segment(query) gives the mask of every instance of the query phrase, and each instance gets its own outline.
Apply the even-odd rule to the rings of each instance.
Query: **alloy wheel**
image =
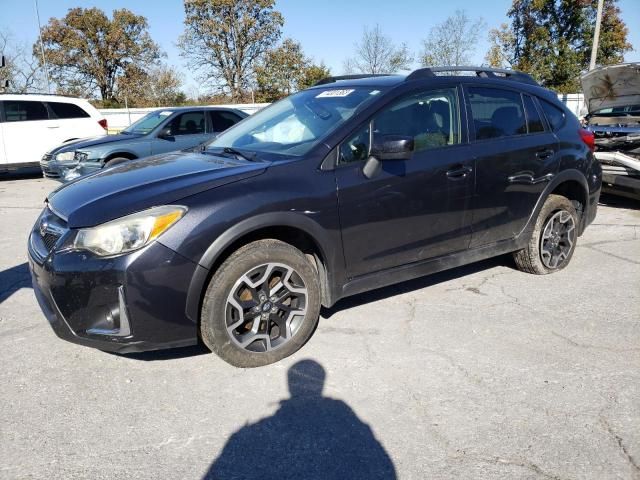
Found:
[[[548,269],[556,269],[565,262],[570,255],[574,245],[576,236],[576,231],[574,218],[567,210],[560,210],[553,214],[547,221],[542,232],[540,248],[542,262]]]

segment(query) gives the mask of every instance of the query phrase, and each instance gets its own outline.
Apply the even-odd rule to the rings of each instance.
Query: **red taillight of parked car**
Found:
[[[589,130],[580,128],[579,133],[582,140],[589,148],[593,153],[595,150],[595,136],[593,132]]]
[[[108,123],[106,119],[102,119],[98,121],[99,125],[106,131],[108,130]]]

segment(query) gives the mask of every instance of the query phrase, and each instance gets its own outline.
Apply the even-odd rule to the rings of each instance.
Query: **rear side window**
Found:
[[[536,107],[532,97],[528,95],[523,95],[525,109],[527,121],[528,132],[531,133],[543,132],[544,128],[542,120]]]
[[[47,102],[49,106],[52,110],[58,119],[64,119],[85,118],[91,116],[80,107],[76,105],[71,103],[53,102]]]
[[[527,133],[526,118],[520,93],[512,91],[493,88],[470,87],[469,92],[472,114],[477,140],[505,137]]]
[[[566,117],[564,111],[548,102],[540,99],[540,104],[550,126],[555,131],[562,127],[564,123]]]
[[[48,112],[44,103],[35,101],[4,101],[5,118],[6,122],[34,121],[39,120],[48,120]]]
[[[237,123],[241,118],[233,113],[225,111],[211,111],[209,112],[213,127],[213,132],[221,132],[229,128]]]

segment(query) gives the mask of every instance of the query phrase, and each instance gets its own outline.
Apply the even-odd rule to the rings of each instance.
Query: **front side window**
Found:
[[[203,134],[205,133],[205,115],[203,111],[195,111],[193,112],[189,112],[183,113],[177,116],[170,122],[169,126],[172,136]]]
[[[300,156],[305,154],[332,132],[381,94],[381,88],[365,87],[356,87],[342,88],[331,86],[324,88],[315,88],[302,91],[288,97],[256,113],[222,134],[209,144],[207,150],[215,151],[219,149],[232,148],[252,152],[271,153],[292,156]]]
[[[32,101],[4,101],[5,117],[7,122],[33,121],[40,120],[49,120],[48,113],[46,106],[42,102]]]
[[[469,87],[469,97],[475,130],[476,140],[480,140],[518,135],[527,133],[526,118],[524,113],[522,99],[520,93],[513,91],[494,88],[474,87]]]
[[[80,107],[74,104],[69,103],[55,102],[47,102],[49,106],[53,111],[53,112],[58,119],[65,119],[86,118],[91,116],[86,112]]]
[[[339,163],[347,163],[368,158],[370,149],[370,125],[373,126],[373,140],[389,135],[397,135],[414,138],[414,152],[457,144],[461,142],[460,129],[460,119],[457,93],[455,88],[441,89],[424,91],[404,97],[374,116],[373,120],[344,142],[339,149]]]

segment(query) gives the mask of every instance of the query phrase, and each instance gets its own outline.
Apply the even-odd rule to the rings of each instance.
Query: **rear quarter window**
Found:
[[[71,103],[55,102],[48,102],[49,107],[50,107],[54,114],[58,119],[63,119],[86,118],[91,116],[80,107],[76,105]]]
[[[559,129],[564,125],[566,118],[565,112],[561,109],[544,100],[540,100],[539,102],[546,118],[553,131],[557,131]]]

